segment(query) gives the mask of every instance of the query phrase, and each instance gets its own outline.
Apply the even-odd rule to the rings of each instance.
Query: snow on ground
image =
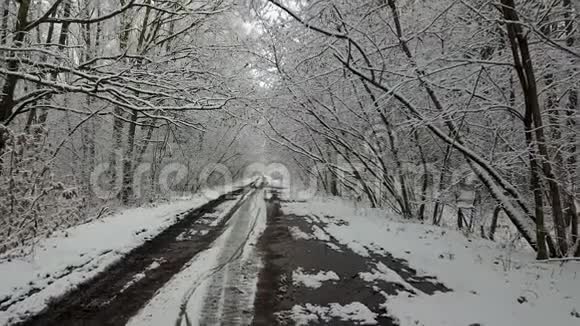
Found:
[[[307,287],[314,288],[318,288],[322,286],[322,282],[334,280],[339,280],[339,276],[335,272],[331,271],[320,271],[316,274],[309,274],[304,272],[302,268],[297,269],[299,270],[294,271],[292,277],[293,281],[297,284],[302,284]]]
[[[312,225],[312,234],[307,233],[303,231],[297,226],[292,226],[288,228],[291,235],[295,240],[301,240],[299,239],[306,240],[317,239],[323,241],[325,241],[325,245],[332,249],[336,251],[341,251],[340,247],[333,243],[329,241],[330,237],[317,225]],[[311,218],[307,216],[305,218],[312,223],[316,223],[318,220],[315,218]]]
[[[312,226],[313,230],[313,236],[318,239],[324,241],[329,241],[330,239],[330,238],[319,226],[315,225]]]
[[[200,318],[203,314],[203,309],[212,280],[213,275],[223,269],[226,263],[239,259],[243,262],[248,259],[254,259],[257,255],[250,256],[250,251],[255,253],[258,240],[266,226],[266,208],[261,189],[258,194],[250,194],[251,198],[238,209],[231,218],[227,227],[208,249],[201,252],[179,273],[175,275],[162,287],[151,301],[135,316],[129,321],[128,326],[159,325],[174,325],[178,319],[182,321],[184,325],[200,325]],[[242,254],[235,257],[222,257],[229,238],[236,232],[247,233],[247,240],[242,245]],[[235,228],[236,224],[232,222],[240,217],[242,213],[248,216],[257,216],[253,228],[245,230]],[[253,303],[253,298],[257,290],[257,272],[252,275],[246,275],[244,278],[252,283],[252,288],[246,291],[249,302]],[[182,309],[187,313],[179,315]],[[252,309],[250,305],[247,309]]]
[[[332,303],[327,306],[322,306],[310,304],[303,305],[295,305],[290,312],[284,312],[283,314],[288,315],[296,324],[298,326],[308,325],[313,322],[318,324],[327,323],[333,318],[337,318],[343,321],[350,321],[359,325],[376,325],[377,323],[375,319],[377,315],[360,302],[353,302],[343,306],[337,303]]]
[[[411,267],[417,269],[419,275],[432,275],[454,291],[446,293],[437,293],[431,296],[416,290],[417,296],[409,296],[405,291],[396,296],[385,296],[385,304],[390,315],[398,319],[402,325],[461,326],[475,324],[500,326],[527,325],[541,325],[576,326],[580,324],[580,263],[572,261],[564,264],[535,262],[533,252],[501,248],[499,243],[478,239],[469,239],[459,232],[426,225],[397,221],[394,214],[383,210],[358,208],[351,204],[332,199],[322,199],[306,203],[291,203],[282,207],[285,213],[314,216],[320,221],[328,224],[324,229],[340,242],[363,256],[370,250],[376,253],[388,252],[397,258],[406,259]],[[392,281],[399,277],[377,266],[377,271],[363,276],[369,278],[386,278]]]
[[[359,273],[359,277],[364,280],[368,282],[374,282],[380,280],[387,282],[401,284],[408,292],[413,293],[417,291],[414,287],[405,281],[400,275],[383,264],[384,263],[379,262],[376,266],[372,273],[364,272]]]
[[[135,274],[132,280],[127,283],[121,290],[122,293],[130,287],[139,282],[146,277],[146,276],[145,272],[141,272],[136,274]],[[145,271],[148,271],[153,270],[159,268],[164,260],[160,262],[160,261],[155,260],[157,261],[152,262],[146,269]]]
[[[178,215],[207,203],[213,197],[207,197],[208,191],[204,193],[161,204],[154,207],[144,207],[128,209],[117,214],[64,230],[46,239],[39,239],[30,256],[19,258],[10,258],[10,252],[0,256],[0,325],[7,324],[10,319],[26,314],[38,312],[43,309],[51,298],[64,294],[76,285],[94,276],[135,248],[175,223]],[[230,186],[212,191],[211,195],[219,195],[231,190]],[[237,186],[250,183],[247,179],[235,185]]]
[[[289,228],[289,231],[293,238],[297,240],[299,239],[303,239],[307,240],[311,239],[315,239],[315,237],[302,231],[299,227],[295,226],[293,226]]]

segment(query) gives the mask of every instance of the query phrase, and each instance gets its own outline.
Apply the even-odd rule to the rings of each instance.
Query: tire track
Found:
[[[190,316],[187,311],[187,305],[202,283],[209,279],[211,283],[208,288],[205,301],[200,318],[200,325],[231,325],[250,324],[252,319],[251,311],[246,310],[253,305],[253,296],[248,293],[254,286],[255,279],[246,276],[251,275],[257,275],[259,269],[257,256],[256,252],[250,252],[248,257],[243,257],[244,250],[255,229],[259,217],[262,212],[259,207],[254,214],[253,210],[256,198],[260,192],[256,191],[249,196],[246,207],[242,206],[234,215],[230,221],[228,236],[218,259],[218,264],[210,270],[193,284],[184,297],[180,308],[180,312],[175,322],[175,326],[192,325]]]

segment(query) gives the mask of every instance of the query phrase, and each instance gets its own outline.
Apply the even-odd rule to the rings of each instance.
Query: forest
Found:
[[[315,185],[318,193],[390,210],[404,219],[454,227],[465,233],[492,240],[499,238],[500,226],[512,231],[509,241],[519,241],[535,251],[538,259],[580,257],[579,221],[580,205],[579,175],[580,1],[576,0],[299,0],[0,0],[0,253],[36,240],[68,227],[98,219],[120,208],[153,204],[184,193],[192,193],[225,179],[238,179],[249,164],[284,163],[300,185]]]

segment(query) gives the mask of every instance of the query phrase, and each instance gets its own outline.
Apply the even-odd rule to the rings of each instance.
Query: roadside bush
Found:
[[[53,165],[52,152],[50,146],[46,141],[45,132],[41,127],[35,127],[27,133],[15,133],[5,127],[0,126],[0,133],[3,139],[4,147],[0,153],[0,254],[17,246],[29,245],[33,244],[35,239],[47,236],[56,231],[79,223],[82,219],[82,209],[84,201],[77,188],[72,184],[66,184],[61,181],[57,181],[51,171]],[[26,254],[25,251],[18,254]]]

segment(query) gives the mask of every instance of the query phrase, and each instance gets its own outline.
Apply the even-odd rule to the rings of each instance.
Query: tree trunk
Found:
[[[151,125],[149,126],[144,140],[142,140],[142,144],[139,148],[139,153],[136,160],[135,165],[135,166],[139,166],[143,160],[143,159],[153,135],[153,132],[155,128],[156,120],[154,119],[153,118],[150,122]],[[141,134],[143,132],[142,128],[141,130]]]
[[[489,234],[489,239],[493,241],[495,240],[495,234],[497,230],[498,221],[499,219],[500,213],[502,209],[502,206],[498,204],[495,208],[493,213]]]
[[[63,22],[61,25],[61,29],[59,35],[58,43],[58,47],[60,51],[66,51],[65,46],[67,43],[69,32],[70,22]],[[71,1],[65,1],[63,9],[63,18],[69,18],[71,15]],[[45,124],[48,116],[48,110],[42,110],[40,115],[38,118],[38,123]],[[54,24],[49,25],[49,35],[47,35],[47,41],[52,42],[52,36],[54,28]],[[47,78],[50,80],[56,81],[58,77],[58,71],[54,70]],[[51,97],[49,96],[48,98],[44,99],[44,101],[49,101]]]
[[[10,5],[11,1],[9,0],[0,0],[2,4],[0,8],[1,16],[2,14],[0,25],[0,45],[3,45],[7,43],[8,23],[9,16],[10,12]]]
[[[447,186],[447,182],[449,173],[449,169],[448,167],[449,161],[452,151],[452,146],[448,144],[446,151],[440,176],[437,190],[438,192],[437,199],[434,206],[433,215],[433,225],[439,225],[443,211],[444,207],[440,209],[441,204],[439,199],[441,195],[441,191]]]
[[[41,118],[45,123],[46,118],[46,114],[44,113],[38,118],[37,112],[37,108],[30,108],[29,115],[27,121],[26,129],[28,130],[32,124],[37,124]],[[49,23],[49,27],[47,32],[45,44],[51,44],[54,33],[54,23]],[[47,55],[42,55],[42,59],[43,61],[47,60]],[[56,12],[55,10],[51,15],[51,17],[56,17]],[[48,101],[48,99],[42,99],[40,103]],[[50,74],[49,76],[48,73],[46,78],[50,78]]]
[[[140,54],[141,53],[145,50],[143,48],[145,39],[146,31],[147,31],[150,14],[151,9],[152,8],[148,7],[145,9],[145,13],[142,24],[138,39],[137,50]],[[145,4],[149,5],[151,2],[151,0],[145,0]]]
[[[116,184],[118,176],[118,171],[122,176],[122,166],[120,170],[117,165],[122,163],[119,159],[119,157],[122,157],[122,145],[123,123],[121,119],[123,112],[120,108],[116,107],[114,110],[113,121],[112,144],[112,150],[110,159],[111,185],[111,190],[115,189],[118,185]]]
[[[462,230],[464,225],[464,220],[465,222],[463,211],[461,207],[458,207],[457,214],[457,226],[459,230]]]
[[[576,142],[577,136],[577,132],[572,132],[570,136],[568,148],[568,156],[565,165],[565,170],[569,172],[567,183],[567,189],[568,193],[565,197],[565,207],[567,218],[570,222],[570,229],[571,237],[570,242],[571,246],[578,245],[578,233],[579,213],[575,204],[576,186],[576,180],[578,171],[577,160],[577,147]],[[572,8],[572,0],[564,0],[563,5],[566,10],[565,14],[567,39],[565,44],[570,47],[576,45],[576,36],[574,30],[580,36],[580,3],[575,0],[576,8]],[[566,106],[566,125],[568,130],[576,131],[577,129],[575,116],[578,111],[579,99],[579,93],[577,88],[569,89],[568,102]],[[574,76],[578,71],[577,65],[570,70],[570,76]],[[576,256],[580,256],[580,248],[573,253]],[[576,22],[573,18],[575,14]]]
[[[514,60],[515,68],[518,72],[518,76],[524,93],[526,111],[530,113],[533,119],[536,139],[539,155],[542,160],[542,169],[547,181],[552,202],[552,213],[556,230],[557,242],[559,246],[560,254],[566,253],[568,247],[565,222],[563,218],[560,190],[554,175],[552,166],[546,145],[546,140],[539,103],[536,83],[531,56],[529,50],[527,37],[519,23],[519,18],[515,9],[515,5],[514,0],[501,0],[503,16],[508,22],[506,23]]]
[[[122,139],[124,126],[123,121],[124,112],[120,107],[114,107],[113,124],[113,150],[111,154],[111,186],[113,190],[116,185],[117,178],[119,178],[118,172],[120,173],[121,181],[121,191],[119,194],[123,200],[125,198],[124,190],[129,186],[124,183],[127,182],[125,170],[127,158],[123,156],[123,143]],[[119,42],[119,51],[122,53],[128,50],[128,45],[130,33],[130,21],[128,12],[126,10],[122,15],[121,28]],[[123,7],[126,3],[126,0],[121,0],[120,2]],[[133,151],[132,148],[127,151]],[[120,161],[116,160],[121,157]],[[132,112],[131,118],[134,114]]]
[[[137,111],[132,111],[131,120],[129,127],[127,151],[124,157],[123,180],[122,200],[123,204],[128,204],[131,196],[132,196],[133,176],[133,154],[135,138],[135,133],[137,118]]]
[[[421,190],[421,202],[418,213],[418,218],[423,221],[425,217],[425,210],[427,198],[427,191],[429,183],[429,173],[425,156],[424,152],[419,139],[419,135],[416,129],[414,133],[416,145],[419,151],[421,163],[423,167],[422,189]]]
[[[331,171],[332,167],[329,167],[327,175],[329,189],[326,190],[333,196],[338,196],[338,178],[335,173]],[[337,150],[335,146],[331,142],[328,138],[326,142],[328,161],[329,160],[331,164],[336,164],[336,159],[334,153]]]
[[[0,123],[4,122],[11,116],[14,105],[14,93],[19,79],[20,78],[12,74],[6,76],[2,91],[2,98],[0,101]],[[30,4],[30,0],[20,0],[18,9],[14,33],[13,47],[18,48],[22,46],[24,39],[27,34],[25,28],[28,22],[27,20]],[[18,60],[9,60],[7,66],[8,71],[17,72],[19,68]],[[15,58],[13,53],[10,58]],[[1,145],[4,141],[0,141]],[[3,149],[0,146],[0,151]]]
[[[537,159],[537,155],[533,149],[532,129],[530,116],[526,115],[525,122],[525,127],[526,141],[530,149],[529,158],[530,156],[530,187],[533,194],[535,204],[536,234],[538,246],[537,259],[546,259],[548,256],[546,245],[546,237],[544,217],[543,190],[540,177],[540,168]]]

